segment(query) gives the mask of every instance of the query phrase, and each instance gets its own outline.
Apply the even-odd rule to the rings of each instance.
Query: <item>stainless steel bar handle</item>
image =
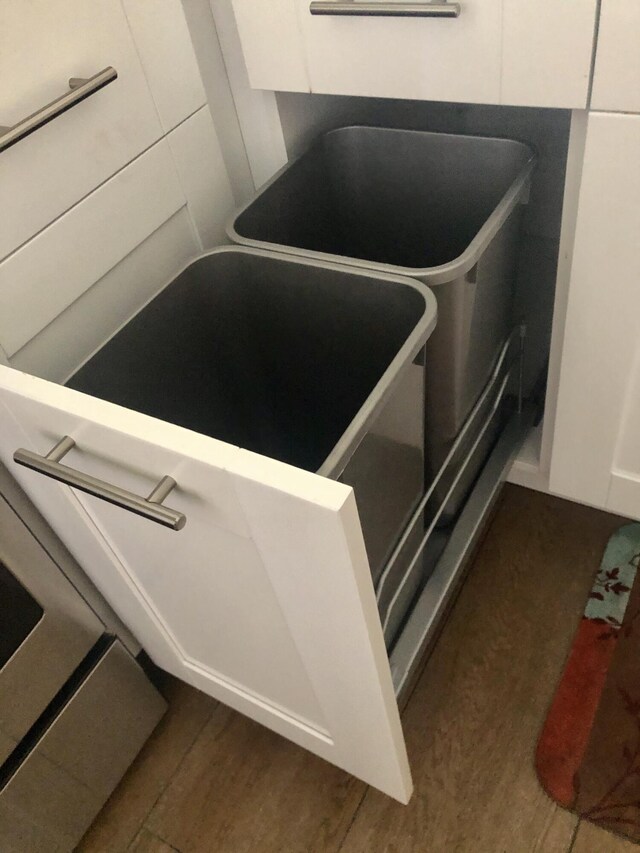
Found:
[[[21,447],[14,452],[13,458],[16,463],[115,505],[174,530],[180,530],[186,525],[186,516],[182,513],[164,506],[162,502],[176,485],[176,481],[168,476],[163,477],[147,498],[135,494],[60,463],[64,455],[75,446],[75,440],[65,435],[45,457]]]
[[[82,78],[70,78],[69,83],[70,90],[56,99],[11,127],[0,127],[0,152],[7,149],[99,90],[118,78],[115,68],[109,66],[88,79]]]
[[[456,2],[392,2],[375,2],[360,2],[360,0],[346,0],[342,3],[337,0],[313,0],[310,4],[310,13],[314,15],[347,16],[413,17],[457,18],[461,11],[461,4]]]

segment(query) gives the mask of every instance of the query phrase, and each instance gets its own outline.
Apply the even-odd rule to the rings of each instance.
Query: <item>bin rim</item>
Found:
[[[528,200],[532,174],[537,163],[537,153],[530,144],[513,138],[407,129],[358,124],[342,126],[326,131],[315,138],[303,152],[286,163],[244,203],[236,209],[227,222],[226,233],[230,240],[236,245],[276,252],[292,256],[331,261],[361,270],[368,270],[418,279],[429,286],[445,284],[466,274],[478,261],[490,243],[518,204]],[[470,139],[509,143],[524,149],[528,156],[512,182],[496,206],[463,252],[455,258],[443,264],[427,267],[409,267],[401,265],[383,263],[244,237],[237,232],[236,223],[245,211],[253,204],[289,169],[312,150],[321,145],[326,137],[347,130],[358,130],[362,129],[383,132]]]

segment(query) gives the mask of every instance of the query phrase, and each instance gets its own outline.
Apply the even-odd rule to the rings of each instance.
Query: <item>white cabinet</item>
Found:
[[[391,14],[387,17],[339,16],[312,16],[309,10],[309,0],[279,0],[275,3],[264,3],[259,0],[232,0],[251,85],[257,88],[318,93],[461,102],[584,108],[587,103],[597,0],[568,0],[554,10],[552,20],[536,0],[462,0],[459,18],[403,18]]]
[[[640,347],[638,333],[640,306],[640,130],[640,115],[593,113],[589,115],[571,274],[550,474],[550,490],[570,498],[640,518],[640,460],[638,453],[640,426]]]
[[[412,787],[391,675],[353,494],[348,487],[181,428],[0,366],[0,455],[152,658],[170,672],[406,803]],[[221,224],[234,202],[178,0],[158,0],[152,10],[143,0],[65,0],[60,4],[11,2],[1,38],[0,119],[7,125],[59,94],[69,76],[88,75],[107,64],[118,68],[118,81],[3,155],[2,207],[13,212],[0,239],[0,323],[0,343],[13,365],[61,381],[160,288],[190,255],[221,240]],[[597,0],[565,0],[548,20],[533,0],[463,0],[458,20],[311,17],[307,0],[232,0],[250,80],[255,88],[418,99],[581,108],[586,107]],[[640,518],[640,347],[637,334],[640,273],[640,116],[595,113],[588,120],[551,464],[552,491]],[[13,465],[13,452],[22,445],[45,455],[64,434],[77,442],[64,463],[136,493],[147,494],[164,474],[178,481],[167,502],[188,516],[184,531],[170,531]],[[632,61],[625,100],[611,100],[616,74],[606,70],[612,21],[604,18],[593,97],[610,109],[636,108]],[[19,61],[27,42],[42,59],[23,73]],[[247,136],[247,147],[268,148],[265,140]]]
[[[205,106],[0,263],[0,347],[14,366],[61,381],[178,272],[182,265],[204,248],[210,248],[224,240],[224,224],[234,205],[230,184],[208,108]],[[21,174],[7,171],[8,178]]]
[[[411,793],[411,780],[395,696],[354,496],[350,487],[126,409],[0,366],[0,455],[108,600],[156,662],[170,672],[406,803]],[[186,515],[187,523],[179,532],[162,528],[146,519],[22,469],[13,462],[13,451],[21,445],[45,455],[62,435],[72,435],[76,444],[63,463],[145,496],[162,476],[170,475],[178,484],[165,503]]]
[[[69,77],[88,76],[111,64],[118,78],[0,153],[0,204],[5,215],[0,233],[0,359],[22,369],[61,381],[162,287],[190,257],[225,240],[224,224],[235,202],[180,0],[157,0],[152,7],[143,0],[99,0],[91,5],[75,0],[21,3],[10,0],[2,6],[0,49],[0,123],[13,125],[67,90]],[[25,56],[39,58],[25,64]]]
[[[0,207],[6,212],[0,232],[0,259],[7,256],[206,104],[206,98],[179,0],[159,0],[151,6],[143,0],[128,0],[123,4],[114,0],[60,0],[54,3],[43,0],[6,0],[3,4],[0,31],[0,125],[12,126],[67,91],[69,78],[88,78],[110,65],[116,69],[117,79],[1,153]]]
[[[591,102],[592,109],[640,113],[640,4],[626,0],[606,0],[601,6],[593,87]]]
[[[411,795],[411,780],[396,698],[354,495],[352,488],[0,365],[0,456],[147,652],[161,667],[405,803]],[[28,185],[24,209],[3,195],[3,210],[15,210],[20,226],[6,236],[9,255],[0,265],[0,346],[12,364],[32,367],[60,382],[178,271],[174,266],[216,238],[231,203],[231,190],[192,54],[180,63],[176,45],[186,32],[177,0],[161,0],[150,10],[139,0],[100,0],[95,5],[66,0],[53,11],[37,0],[29,5],[9,3],[11,37],[24,53],[30,29],[56,79],[92,73],[88,60],[117,67],[118,81],[4,153],[2,166],[14,193]],[[143,496],[166,474],[178,483],[166,503],[187,515],[185,528],[175,532],[14,465],[13,454],[20,445],[43,455],[65,434],[76,441],[64,464]],[[33,87],[36,107],[58,94]],[[19,120],[25,105],[21,100],[7,122]],[[37,191],[44,177],[48,181],[41,201]],[[160,62],[155,50],[161,50],[169,65]],[[147,260],[155,275],[142,273]]]
[[[163,133],[145,75],[122,6],[109,0],[98,0],[88,4],[82,0],[63,0],[59,2],[10,0],[2,3],[2,24],[0,28],[0,124],[11,126],[67,91],[69,78],[89,77],[108,66],[114,66],[119,78],[1,154],[0,207],[12,215],[4,217],[0,236],[0,258],[7,255],[156,141]]]

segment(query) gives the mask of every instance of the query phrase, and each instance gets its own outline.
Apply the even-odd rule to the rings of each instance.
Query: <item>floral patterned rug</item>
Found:
[[[591,592],[562,677],[549,712],[537,747],[536,767],[541,784],[550,796],[563,806],[607,829],[623,834],[640,843],[640,573],[636,576],[640,559],[640,524],[634,523],[620,528],[609,541]]]

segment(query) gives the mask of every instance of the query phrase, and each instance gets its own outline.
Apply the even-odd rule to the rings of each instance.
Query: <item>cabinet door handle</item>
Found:
[[[23,119],[13,126],[7,127],[0,127],[0,152],[7,149],[22,139],[29,135],[118,78],[115,68],[109,66],[88,79],[82,78],[70,78],[69,83],[70,90],[32,114]]]
[[[180,530],[186,525],[186,516],[182,513],[164,506],[162,502],[176,485],[176,481],[167,475],[163,477],[147,498],[135,494],[60,463],[64,455],[75,446],[75,440],[65,435],[45,457],[21,447],[14,452],[13,459],[18,464],[139,515],[174,530]]]
[[[342,3],[337,0],[313,0],[310,4],[310,14],[315,15],[346,16],[414,17],[456,18],[460,15],[461,7],[460,3],[454,2],[408,2],[381,2],[377,0],[370,2],[360,2],[360,0],[346,0]]]

